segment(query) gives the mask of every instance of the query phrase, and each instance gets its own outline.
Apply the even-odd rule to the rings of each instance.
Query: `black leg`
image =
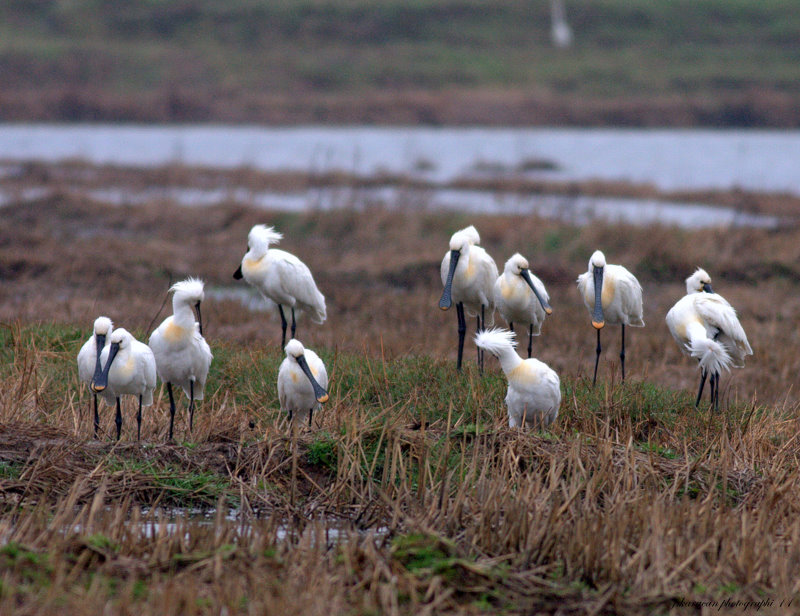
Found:
[[[194,381],[190,379],[190,399],[189,404],[190,426],[190,433],[191,435],[193,425],[194,401],[193,389]]]
[[[313,406],[309,411],[309,427],[312,427],[312,422],[313,410]]]
[[[141,394],[139,397],[139,402],[137,416],[137,441],[141,440],[140,439],[141,426],[142,412],[142,403],[143,397]]]
[[[625,377],[625,326],[623,323],[621,326],[622,335],[621,340],[621,349],[620,356],[621,362],[622,380],[624,383]]]
[[[713,394],[712,403],[715,411],[719,411],[719,386],[720,376],[719,372],[716,372],[715,375],[712,375],[712,382]]]
[[[282,332],[282,340],[281,349],[285,348],[286,342],[285,338],[287,327],[287,323],[282,306],[278,303],[278,307],[281,320]]]
[[[484,305],[481,305],[481,311],[479,327],[478,331],[485,331],[485,309]],[[481,348],[480,353],[480,358],[479,371],[482,375],[484,368],[484,361],[485,353]]]
[[[95,441],[98,437],[99,423],[98,402],[96,393],[93,397],[94,399],[94,435]]]
[[[462,363],[464,342],[466,331],[466,319],[465,319],[463,303],[459,302],[456,307],[458,322],[458,336],[459,338],[458,347],[457,370],[461,370]]]
[[[597,329],[597,337],[596,356],[596,360],[594,369],[593,386],[596,384],[596,379],[599,361],[600,355],[601,354],[600,329]]]
[[[477,364],[480,372],[482,372],[481,367],[481,348],[476,346],[477,352]],[[481,332],[481,327],[480,316],[478,315],[476,318],[476,332]]]
[[[288,415],[288,419],[290,424],[293,418],[293,410],[291,409],[289,409]]]
[[[513,322],[509,322],[509,331],[514,332],[514,326]]]
[[[698,407],[701,400],[702,395],[704,387],[707,377],[707,373],[705,369],[701,369],[701,379],[695,406]]]
[[[291,326],[291,330],[292,338],[295,338],[296,327],[295,312],[294,307],[292,307],[291,310],[291,315],[292,319]]]
[[[117,442],[120,438],[121,434],[122,419],[120,399],[118,396],[116,399],[116,414],[115,418],[116,430],[116,434]]]
[[[532,346],[533,330],[533,326],[531,323],[529,326],[529,335],[528,354],[528,358],[532,358]]]
[[[170,420],[168,437],[168,441],[172,441],[173,437],[173,430],[175,411],[175,405],[172,387],[171,382],[167,382],[167,388],[170,404]]]

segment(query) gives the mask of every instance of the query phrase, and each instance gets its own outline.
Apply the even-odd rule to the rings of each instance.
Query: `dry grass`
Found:
[[[0,341],[0,576],[0,612],[22,613],[356,613],[697,613],[687,601],[775,601],[760,612],[787,613],[778,603],[796,597],[800,544],[797,411],[798,264],[800,231],[635,229],[600,226],[578,229],[540,220],[446,216],[421,212],[313,213],[297,216],[223,207],[192,210],[154,205],[123,209],[71,201],[66,196],[29,206],[8,206],[0,223]],[[331,374],[331,399],[311,428],[291,432],[277,409],[274,377],[280,358],[278,320],[248,311],[234,300],[205,301],[204,317],[215,360],[193,435],[186,435],[182,412],[177,445],[164,444],[168,410],[163,392],[145,415],[142,444],[134,443],[129,409],[121,443],[90,440],[89,402],[74,373],[74,357],[95,316],[104,312],[142,337],[169,309],[161,308],[169,283],[191,274],[226,288],[244,250],[246,232],[256,221],[274,224],[287,236],[281,245],[306,260],[328,300],[329,321],[320,327],[300,322],[299,337],[323,356]],[[549,432],[533,433],[506,429],[502,401],[505,383],[495,363],[479,377],[470,351],[464,375],[454,374],[455,317],[435,308],[441,286],[437,269],[451,231],[475,223],[489,252],[500,261],[519,249],[548,287],[555,312],[534,344],[535,354],[561,373],[564,397],[559,419]],[[683,291],[682,279],[698,264],[712,272],[715,288],[734,303],[757,354],[723,383],[724,411],[716,416],[692,407],[697,370],[670,339],[662,317]],[[645,288],[645,328],[631,331],[628,351],[629,383],[617,383],[617,332],[609,331],[597,389],[584,378],[593,365],[593,333],[573,284],[596,246],[636,273]],[[200,520],[181,509],[169,527],[170,506],[216,506],[216,517]]]

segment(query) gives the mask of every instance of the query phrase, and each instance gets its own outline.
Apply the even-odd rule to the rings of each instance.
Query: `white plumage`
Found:
[[[549,296],[541,280],[529,271],[529,263],[521,254],[515,253],[505,264],[503,273],[497,278],[494,287],[494,299],[498,311],[513,332],[513,324],[517,323],[528,326],[529,331],[528,350],[528,357],[532,356],[532,337],[540,335],[542,325],[547,314],[552,314],[552,309],[549,303]]]
[[[169,316],[154,330],[149,339],[149,345],[155,357],[158,374],[167,387],[170,401],[170,422],[168,438],[172,440],[175,410],[174,395],[172,389],[173,384],[182,388],[189,400],[190,432],[193,424],[194,401],[204,399],[204,386],[213,356],[209,347],[202,334],[202,325],[200,305],[204,298],[204,284],[201,280],[190,278],[173,285],[173,315]],[[193,311],[197,312],[197,322]]]
[[[281,410],[287,411],[290,421],[296,413],[302,415],[308,414],[309,425],[311,425],[313,411],[328,400],[327,388],[328,384],[328,376],[324,363],[313,350],[307,349],[296,339],[291,339],[285,347],[286,357],[280,365],[277,382],[278,392]]]
[[[550,425],[557,417],[561,399],[560,380],[556,372],[544,363],[534,358],[522,359],[515,350],[515,333],[502,329],[493,329],[480,332],[475,337],[476,345],[498,357],[508,381],[508,389],[505,401],[508,409],[509,427],[525,425]]]
[[[637,279],[624,266],[607,264],[603,253],[599,250],[594,252],[589,261],[588,271],[577,278],[578,291],[591,315],[593,327],[597,329],[597,338],[596,359],[593,383],[596,382],[597,368],[601,351],[600,340],[600,331],[606,323],[622,325],[622,340],[620,357],[622,369],[622,381],[625,377],[625,326],[644,327],[643,314],[642,289]]]
[[[114,329],[109,339],[110,344],[102,350],[101,357],[102,371],[93,381],[92,387],[95,392],[102,396],[108,405],[116,404],[116,413],[117,439],[120,438],[122,422],[120,397],[127,394],[138,396],[139,403],[137,417],[137,440],[140,436],[142,406],[151,406],[153,402],[153,391],[156,385],[156,365],[154,356],[149,346],[137,340],[124,328]]]
[[[113,328],[113,323],[108,317],[100,316],[94,322],[93,333],[80,349],[77,358],[79,380],[87,384],[90,389],[94,378],[100,374],[102,367],[99,359],[103,349],[110,343],[109,338]],[[94,410],[94,435],[96,439],[99,427],[99,416],[97,402],[97,394],[93,392]]]
[[[494,285],[498,276],[497,266],[492,258],[479,244],[480,238],[475,226],[470,226],[453,234],[450,240],[450,250],[445,254],[441,264],[441,277],[444,288],[439,304],[441,309],[446,310],[455,302],[457,310],[459,340],[457,368],[461,368],[464,340],[466,331],[465,308],[468,315],[478,315],[478,331],[485,328],[486,311],[489,313],[489,325],[494,323],[493,317],[495,308],[494,295]],[[482,357],[479,351],[479,364],[482,369]]]
[[[711,375],[711,389],[712,405],[718,407],[719,400],[718,396],[720,372],[729,370],[730,366],[743,367],[746,356],[753,353],[744,331],[732,306],[721,296],[711,291],[711,279],[705,271],[699,269],[686,280],[687,294],[676,303],[666,315],[666,322],[671,333],[683,353],[698,359],[701,375],[701,381],[696,404],[699,404],[706,377]]]
[[[323,323],[326,319],[326,310],[325,297],[318,289],[309,268],[295,256],[283,250],[268,248],[272,244],[277,243],[283,236],[273,228],[261,224],[253,226],[248,235],[248,250],[234,276],[235,280],[243,278],[250,284],[259,290],[264,297],[278,305],[282,326],[282,347],[285,343],[287,322],[282,306],[290,307],[292,316],[291,334],[293,338],[296,330],[295,310],[306,312],[315,323]]]

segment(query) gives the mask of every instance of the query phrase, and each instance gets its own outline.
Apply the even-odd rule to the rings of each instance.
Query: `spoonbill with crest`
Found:
[[[120,396],[127,394],[138,396],[137,431],[137,441],[140,437],[142,412],[142,406],[151,406],[153,402],[153,391],[156,385],[156,361],[149,346],[137,340],[124,328],[114,329],[109,338],[109,345],[102,349],[101,358],[102,370],[92,381],[93,392],[100,394],[109,405],[116,403],[116,415],[115,419],[117,439],[120,439],[122,423]]]
[[[285,347],[286,356],[279,368],[277,384],[281,410],[288,412],[288,417],[291,422],[295,413],[303,414],[308,413],[309,427],[312,422],[313,411],[328,400],[328,394],[326,390],[328,383],[328,375],[323,362],[315,352],[309,349],[305,349],[301,342],[292,338]]]
[[[269,246],[278,242],[283,236],[272,227],[261,224],[252,227],[248,236],[248,249],[233,277],[237,280],[243,278],[250,284],[259,290],[264,297],[278,305],[282,329],[282,348],[285,344],[287,322],[283,307],[289,307],[291,311],[291,335],[293,339],[296,332],[295,308],[307,312],[314,322],[323,323],[326,319],[326,311],[325,298],[318,289],[308,267],[294,255],[279,249],[270,249]]]
[[[737,367],[744,367],[744,358],[753,352],[733,307],[721,296],[713,292],[710,276],[702,269],[698,268],[686,281],[687,294],[676,303],[666,315],[666,322],[671,333],[683,353],[698,359],[701,372],[701,379],[695,406],[699,405],[706,379],[710,374],[711,404],[715,410],[719,408],[719,384],[721,370],[729,370],[731,365]]]
[[[514,331],[514,321],[528,326],[528,358],[532,356],[532,337],[540,335],[543,322],[546,315],[552,314],[552,309],[549,303],[549,297],[542,281],[530,272],[528,260],[520,254],[516,252],[505,264],[503,273],[497,278],[494,288],[494,295],[495,303],[500,314],[508,324],[509,330]]]
[[[601,352],[600,331],[606,324],[620,324],[622,332],[620,357],[622,381],[625,377],[625,326],[641,327],[645,325],[643,320],[642,289],[637,279],[624,267],[620,265],[607,264],[603,253],[597,249],[592,255],[589,261],[588,272],[580,275],[577,280],[578,289],[591,316],[592,325],[597,331],[596,361],[594,369],[593,386],[596,382],[598,365]]]
[[[172,441],[175,411],[176,407],[172,388],[173,384],[182,388],[189,399],[189,429],[192,430],[195,400],[202,400],[204,396],[204,386],[213,356],[202,334],[202,322],[200,306],[204,298],[204,282],[198,279],[190,278],[173,285],[173,315],[169,316],[154,330],[149,339],[149,345],[155,357],[158,375],[166,385],[170,403],[170,419],[168,439]]]
[[[100,359],[102,351],[109,343],[108,339],[113,329],[112,321],[108,317],[100,316],[94,322],[92,335],[81,348],[77,357],[79,380],[91,388],[92,382],[100,373],[102,369]],[[94,419],[94,437],[97,438],[99,426],[99,418],[97,398],[97,393],[93,391]]]
[[[458,321],[458,332],[459,340],[458,347],[457,370],[461,369],[466,328],[465,306],[468,313],[477,317],[477,330],[482,331],[485,327],[485,313],[488,308],[492,324],[495,307],[494,298],[494,285],[498,275],[497,267],[494,261],[482,247],[478,246],[480,239],[478,232],[474,226],[470,226],[453,234],[450,240],[450,250],[445,254],[441,264],[441,277],[444,287],[439,306],[443,310],[448,310],[455,302]],[[481,371],[483,367],[483,357],[480,347],[478,353],[478,364]]]
[[[544,363],[534,358],[522,359],[515,350],[516,345],[514,332],[502,329],[493,329],[478,332],[475,338],[476,345],[498,357],[503,371],[508,379],[508,388],[505,400],[508,409],[509,427],[517,427],[523,425],[549,425],[556,419],[561,400],[560,380],[556,372]]]

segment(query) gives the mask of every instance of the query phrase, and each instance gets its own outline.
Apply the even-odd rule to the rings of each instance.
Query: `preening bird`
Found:
[[[455,302],[457,311],[459,344],[458,348],[457,369],[461,369],[466,326],[465,306],[468,314],[477,316],[477,330],[481,331],[486,327],[485,319],[487,309],[493,325],[494,301],[494,285],[498,275],[497,267],[494,261],[482,247],[478,246],[480,238],[475,226],[470,226],[453,234],[450,240],[450,249],[444,256],[441,265],[441,276],[444,287],[439,306],[443,310],[448,310]],[[481,371],[483,367],[483,355],[478,348],[478,363]]]
[[[116,402],[116,415],[117,441],[121,434],[122,420],[120,396],[127,394],[138,396],[137,431],[137,441],[140,437],[142,406],[151,406],[153,402],[153,391],[156,385],[156,361],[149,346],[137,340],[124,328],[114,329],[109,338],[110,344],[103,348],[101,355],[101,363],[103,367],[99,375],[93,379],[92,386],[93,391],[101,395],[109,406]]]
[[[498,357],[503,371],[508,379],[508,389],[505,401],[508,409],[509,427],[525,425],[549,425],[556,419],[561,400],[560,380],[556,372],[542,362],[534,358],[522,359],[515,350],[515,333],[502,329],[493,329],[480,332],[475,337],[476,345]]]
[[[624,266],[607,264],[603,253],[598,250],[593,253],[589,262],[588,272],[580,275],[577,280],[578,289],[585,304],[591,315],[592,325],[597,331],[596,361],[594,371],[593,384],[596,384],[597,370],[601,352],[600,331],[606,324],[620,324],[622,332],[620,359],[621,363],[622,381],[625,377],[625,326],[643,327],[642,289],[637,279]]]
[[[719,409],[719,384],[721,370],[729,370],[730,366],[744,367],[744,358],[753,352],[733,307],[721,296],[712,292],[711,280],[706,271],[699,269],[686,280],[687,294],[670,309],[666,316],[666,322],[671,333],[683,353],[698,359],[701,372],[701,379],[696,402],[697,407],[701,398],[706,379],[710,374],[711,402],[713,408]]]
[[[549,303],[549,297],[542,281],[529,271],[529,263],[521,254],[515,253],[505,264],[503,273],[497,278],[494,288],[494,298],[496,306],[500,314],[508,324],[509,329],[513,332],[515,322],[528,326],[528,357],[532,356],[532,337],[540,335],[545,316],[552,313],[552,309]]]
[[[270,244],[276,244],[283,236],[272,227],[259,224],[251,229],[248,236],[248,249],[239,267],[233,275],[234,279],[244,278],[247,282],[259,290],[264,297],[278,305],[282,328],[282,348],[285,344],[287,321],[283,309],[284,305],[291,309],[291,335],[293,339],[296,332],[295,309],[307,312],[312,320],[317,323],[323,323],[326,319],[326,311],[325,298],[318,289],[308,267],[294,255],[282,250],[269,248]]]
[[[92,382],[101,372],[102,368],[100,360],[102,351],[109,343],[108,339],[113,329],[112,321],[108,317],[100,316],[94,322],[92,335],[81,348],[77,357],[79,380],[91,388]],[[97,393],[93,391],[94,415],[94,437],[97,438],[99,426],[99,417],[97,399]]]
[[[286,357],[282,362],[279,369],[277,385],[281,410],[288,412],[288,417],[291,422],[295,413],[304,414],[308,412],[309,427],[311,425],[313,412],[328,400],[328,394],[326,390],[328,385],[328,375],[323,362],[315,352],[309,349],[305,349],[301,342],[292,338],[285,347]]]
[[[149,344],[155,358],[158,375],[167,388],[170,404],[169,441],[173,438],[175,407],[172,384],[182,388],[189,399],[189,426],[192,431],[195,400],[202,400],[204,396],[204,386],[213,356],[202,334],[201,303],[204,298],[204,284],[201,280],[190,278],[173,285],[173,315],[169,316],[154,330],[149,339]]]

